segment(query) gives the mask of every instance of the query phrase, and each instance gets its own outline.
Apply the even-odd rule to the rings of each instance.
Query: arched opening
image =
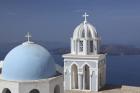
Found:
[[[84,69],[84,88],[88,90],[90,89],[90,75],[89,66],[87,65],[85,65],[83,69]]]
[[[93,40],[91,40],[90,43],[90,52],[93,53]]]
[[[83,30],[81,34],[81,37],[84,38],[85,36],[85,31]]]
[[[74,89],[78,89],[78,72],[77,67],[74,63],[74,65],[72,65],[71,70],[71,88]]]
[[[33,89],[28,93],[40,93],[39,90],[35,89]]]
[[[54,93],[60,93],[60,89],[59,85],[56,85],[54,89]]]
[[[4,88],[2,92],[3,93],[11,93],[10,89],[6,88]]]
[[[83,52],[83,41],[81,39],[79,42],[79,52]]]
[[[89,30],[88,32],[88,37],[91,38],[92,38],[91,32]]]

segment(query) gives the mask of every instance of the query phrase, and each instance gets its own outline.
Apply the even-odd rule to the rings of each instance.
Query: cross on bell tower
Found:
[[[28,31],[27,34],[24,36],[26,37],[28,42],[30,42],[30,38],[32,37]]]
[[[84,22],[87,22],[87,17],[90,15],[87,15],[86,11],[85,14],[82,16],[85,18]]]

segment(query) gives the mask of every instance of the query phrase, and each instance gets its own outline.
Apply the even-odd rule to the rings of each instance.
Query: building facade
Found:
[[[85,19],[84,20],[81,24],[76,27],[73,33],[73,37],[71,39],[71,53],[63,55],[64,59],[64,90],[82,90],[97,91],[103,87],[105,85],[106,81],[106,55],[104,54],[100,54],[100,43],[101,39],[96,31],[95,27],[92,25],[87,21],[87,16],[88,16],[85,12],[85,15],[83,15]]]

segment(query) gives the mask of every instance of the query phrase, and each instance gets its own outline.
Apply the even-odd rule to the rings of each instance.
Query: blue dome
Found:
[[[26,42],[16,47],[9,52],[5,58],[4,61],[2,69],[2,75],[3,79],[8,80],[30,80],[45,79],[54,76],[56,74],[56,70],[54,61],[52,57],[48,51],[43,47],[39,45],[32,42]]]

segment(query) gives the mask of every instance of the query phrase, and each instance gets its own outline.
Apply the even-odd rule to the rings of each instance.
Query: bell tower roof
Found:
[[[84,17],[84,21],[78,25],[75,29],[73,34],[73,38],[96,38],[97,37],[97,33],[95,27],[88,22],[87,19],[87,17],[90,15],[87,15],[86,11],[85,14],[82,16]]]
[[[99,37],[97,32],[96,31],[95,27],[87,21],[87,17],[90,15],[87,15],[86,11],[84,15],[83,14],[84,20],[84,21],[78,25],[75,29],[73,33],[73,37],[71,39],[71,53],[73,53],[79,55],[84,55],[93,54],[97,54],[99,49],[99,45],[100,37]]]

